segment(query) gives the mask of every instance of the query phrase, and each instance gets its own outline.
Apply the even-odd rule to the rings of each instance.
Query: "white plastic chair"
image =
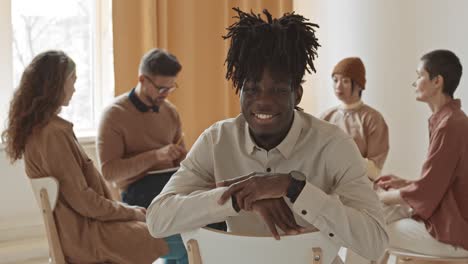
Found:
[[[190,264],[217,264],[221,263],[226,264],[253,263],[284,264],[284,263],[299,264],[330,264],[336,257],[340,247],[327,237],[319,232],[314,232],[291,236],[282,236],[279,242],[270,236],[255,237],[229,233],[208,228],[202,228],[181,234],[188,253]]]
[[[59,185],[57,180],[52,177],[42,177],[44,178],[31,179],[31,183],[34,194],[37,202],[42,214],[46,230],[47,237],[49,246],[49,263],[54,264],[66,264],[57,230],[53,214],[53,211],[55,208],[58,196]]]
[[[387,249],[387,250],[381,264],[386,264],[388,261],[390,255],[394,255],[396,258],[396,263],[399,264],[458,264],[468,264],[468,258],[443,257],[428,255],[416,253],[411,252],[400,249],[391,249]]]

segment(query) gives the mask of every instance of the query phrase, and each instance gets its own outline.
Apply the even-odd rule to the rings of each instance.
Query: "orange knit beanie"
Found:
[[[366,80],[365,75],[365,68],[363,63],[360,58],[356,57],[350,57],[342,60],[334,67],[332,74],[332,76],[335,74],[342,74],[342,75],[350,78],[355,82],[363,89],[365,89]]]

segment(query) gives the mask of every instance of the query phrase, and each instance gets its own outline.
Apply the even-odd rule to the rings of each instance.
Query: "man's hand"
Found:
[[[375,180],[374,185],[374,189],[381,188],[385,190],[394,189],[399,189],[410,184],[412,182],[411,181],[403,179],[397,176],[391,174],[382,176]]]
[[[170,144],[156,150],[156,161],[158,165],[163,164],[168,164],[166,165],[171,165],[167,167],[172,167],[174,163],[174,161],[179,159],[185,155],[186,153],[185,149],[181,146],[179,146],[174,144]]]
[[[180,166],[180,163],[186,158],[187,152],[187,151],[184,145],[178,145],[178,146],[180,149],[182,154],[177,159],[173,161],[174,166]]]
[[[284,200],[283,198],[277,198],[275,199],[269,199],[258,201],[253,203],[252,207],[253,211],[259,214],[263,219],[266,223],[272,234],[276,240],[281,239],[275,226],[278,226],[284,232],[289,235],[295,235],[304,232],[305,228],[298,225],[295,220],[294,216],[291,210]]]
[[[252,210],[252,204],[257,201],[267,199],[280,198],[286,195],[287,190],[291,180],[291,176],[288,174],[275,174],[253,173],[246,176],[240,177],[230,180],[228,180],[217,183],[217,187],[223,187],[230,186],[222,195],[218,201],[221,206],[223,204],[232,197],[235,198],[239,208],[248,211]]]

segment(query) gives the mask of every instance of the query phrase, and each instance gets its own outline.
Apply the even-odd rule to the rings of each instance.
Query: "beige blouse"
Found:
[[[76,140],[71,123],[55,115],[44,128],[34,130],[27,142],[25,152],[25,167],[28,177],[35,178],[50,176],[55,177],[59,183],[59,195],[54,214],[60,239],[65,256],[69,262],[80,263],[110,262],[115,263],[150,263],[168,251],[167,246],[163,240],[151,238],[145,223],[136,221],[136,210],[112,199],[109,190],[101,176]]]
[[[352,136],[360,151],[362,156],[367,160],[368,173],[368,177],[373,180],[380,176],[380,173],[383,167],[389,151],[389,135],[387,125],[382,115],[376,110],[365,104],[361,101],[351,105],[343,105],[332,108],[328,110],[321,115],[321,119],[336,125],[345,131],[348,135]]]

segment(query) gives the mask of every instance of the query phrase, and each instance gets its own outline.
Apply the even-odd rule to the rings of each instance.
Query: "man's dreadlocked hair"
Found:
[[[320,46],[315,35],[315,28],[320,27],[316,24],[307,22],[309,20],[300,15],[295,14],[294,12],[284,14],[280,19],[273,19],[271,14],[266,9],[262,10],[268,21],[264,21],[259,14],[246,13],[237,8],[233,8],[239,15],[234,17],[240,19],[227,28],[228,32],[224,39],[231,38],[231,43],[225,63],[227,63],[227,68],[226,79],[232,79],[237,94],[246,79],[251,80],[259,80],[264,69],[268,68],[274,76],[286,77],[291,79],[293,87],[298,87],[301,83],[306,70],[311,74],[311,70],[316,72],[313,61],[317,55],[317,48]]]

